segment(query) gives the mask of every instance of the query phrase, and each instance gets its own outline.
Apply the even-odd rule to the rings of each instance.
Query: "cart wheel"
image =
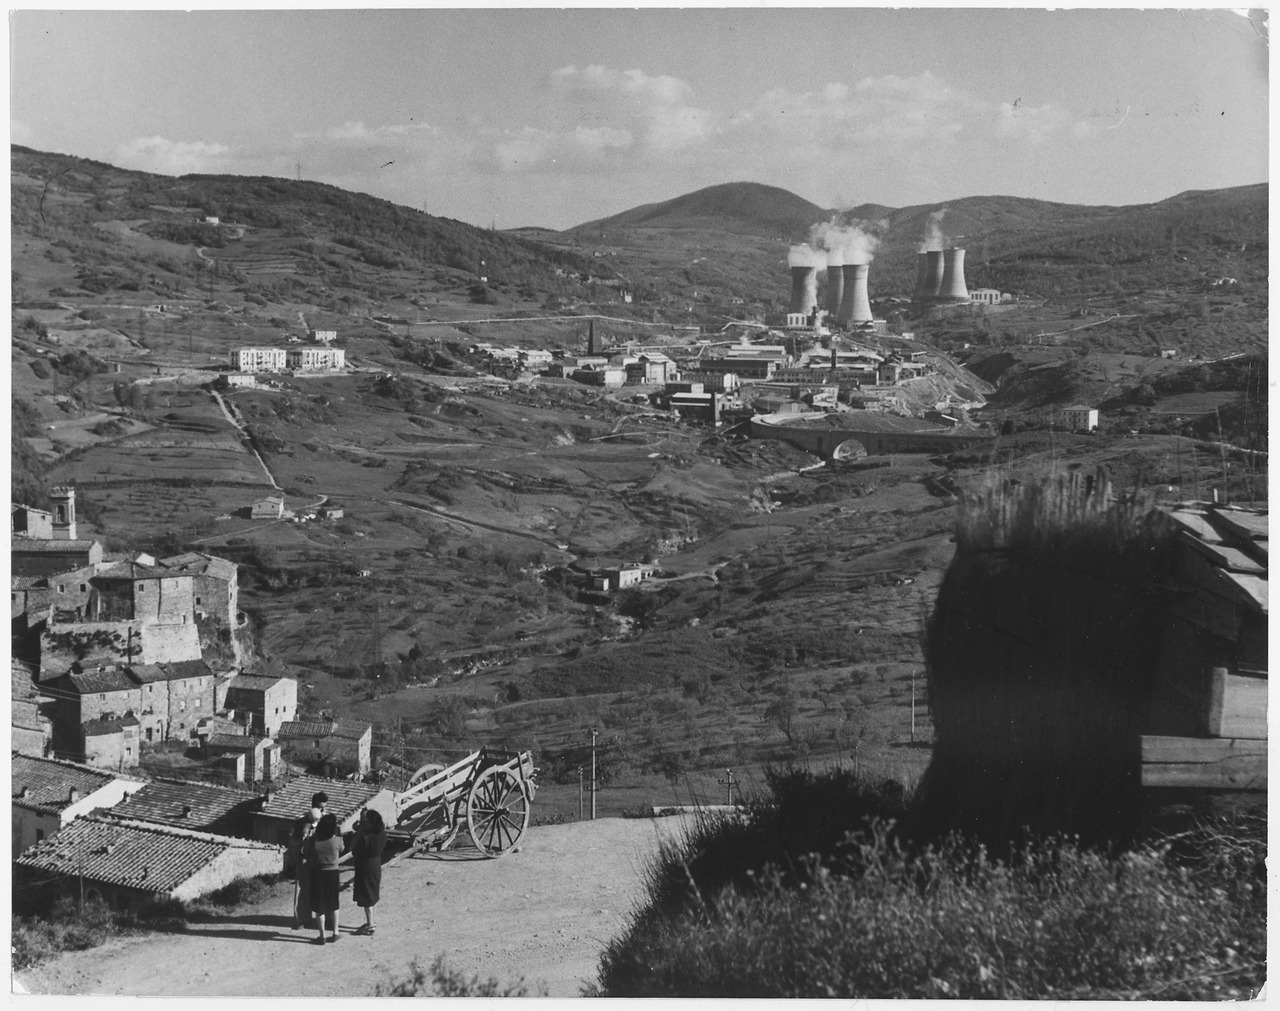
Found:
[[[501,856],[516,846],[527,828],[530,816],[530,801],[523,784],[508,768],[496,766],[482,772],[473,785],[467,803],[467,823],[469,832],[477,848],[485,855],[491,857]]]

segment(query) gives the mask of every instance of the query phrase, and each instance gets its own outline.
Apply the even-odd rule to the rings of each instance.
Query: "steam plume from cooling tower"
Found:
[[[946,234],[942,227],[942,221],[948,211],[946,207],[930,214],[926,220],[924,232],[918,251],[922,253],[933,251],[940,251],[948,247],[950,243]]]

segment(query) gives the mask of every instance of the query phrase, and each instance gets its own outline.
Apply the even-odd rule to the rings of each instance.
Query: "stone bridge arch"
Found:
[[[868,455],[868,447],[856,437],[850,436],[841,440],[830,449],[829,455],[832,460],[838,461],[859,459]]]

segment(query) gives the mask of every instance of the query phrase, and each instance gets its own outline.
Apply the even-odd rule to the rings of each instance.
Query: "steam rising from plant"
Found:
[[[941,224],[944,217],[948,213],[948,208],[943,208],[930,214],[926,220],[924,234],[918,251],[922,253],[932,251],[940,251],[949,247],[950,242]]]
[[[828,222],[816,224],[811,228],[808,242],[791,247],[788,259],[789,266],[809,266],[822,268],[847,264],[869,264],[874,258],[874,254],[880,243],[880,233],[888,228],[888,221],[855,221],[841,224],[838,213]]]

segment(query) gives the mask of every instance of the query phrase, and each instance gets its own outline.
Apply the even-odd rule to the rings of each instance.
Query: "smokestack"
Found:
[[[869,303],[867,281],[869,266],[865,264],[847,264],[842,268],[844,273],[844,298],[841,311],[841,321],[846,324],[858,324],[872,322],[873,316]]]
[[[587,350],[588,356],[594,356],[595,352],[594,329],[594,319],[589,319],[589,326],[588,341]]]
[[[941,290],[944,268],[942,250],[931,250],[926,253],[927,265],[926,278],[923,296],[924,301],[928,301],[936,298]]]
[[[929,269],[928,253],[923,251],[918,254],[915,286],[912,301],[919,303],[923,300],[927,292]]]
[[[790,312],[809,314],[817,307],[817,267],[809,265],[791,267],[792,287],[790,305]]]
[[[833,255],[829,260],[827,274],[827,309],[832,318],[838,318],[842,304],[844,285],[843,266],[838,257]]]
[[[961,248],[953,248],[945,251],[944,256],[944,271],[937,300],[953,302],[960,301],[966,302],[970,300],[964,277],[964,256],[965,250]]]

